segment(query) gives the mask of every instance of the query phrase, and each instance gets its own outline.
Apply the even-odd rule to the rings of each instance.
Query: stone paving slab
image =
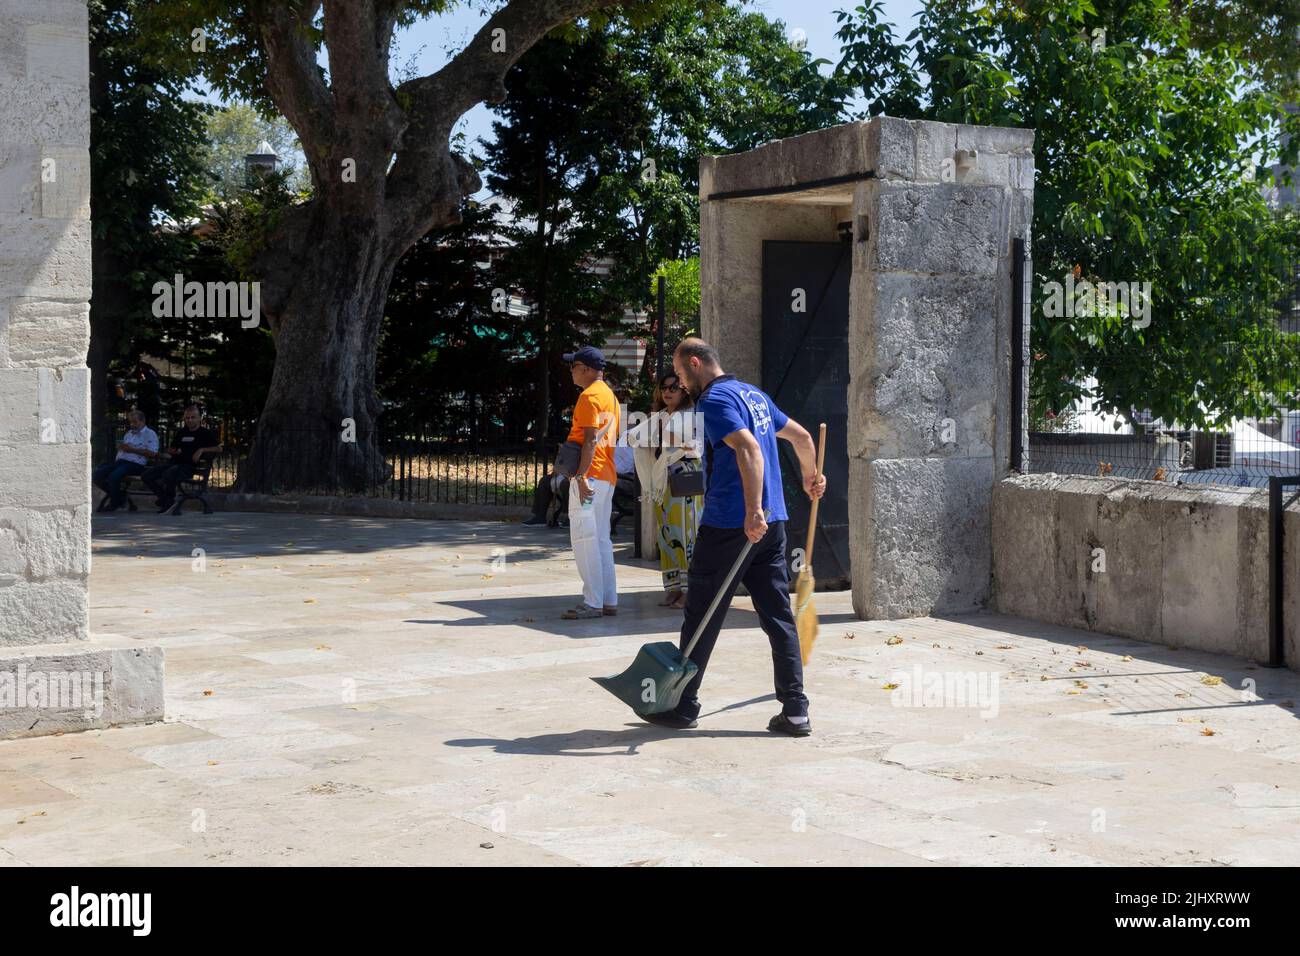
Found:
[[[658,606],[658,575],[619,544],[620,615],[595,621],[563,622],[557,616],[577,598],[576,578],[564,531],[495,523],[257,514],[167,516],[96,516],[91,631],[161,645],[167,654],[165,723],[0,743],[0,865],[785,865],[1295,865],[1300,862],[1300,746],[1297,675],[1227,658],[991,615],[859,622],[845,593],[817,595],[823,628],[807,678],[815,735],[803,741],[774,737],[763,729],[775,708],[767,643],[745,598],[737,600],[710,668],[699,730],[679,734],[641,723],[587,678],[621,670],[644,641],[675,639],[681,616]]]

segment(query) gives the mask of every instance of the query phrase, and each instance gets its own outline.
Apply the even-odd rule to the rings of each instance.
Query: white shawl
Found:
[[[626,432],[626,440],[634,449],[634,462],[643,493],[642,501],[660,502],[668,486],[668,473],[671,466],[687,458],[700,459],[703,445],[698,437],[685,439],[686,430],[683,416],[695,414],[694,409],[667,414],[661,411]],[[657,459],[654,455],[655,418],[660,418],[658,433],[663,450]]]

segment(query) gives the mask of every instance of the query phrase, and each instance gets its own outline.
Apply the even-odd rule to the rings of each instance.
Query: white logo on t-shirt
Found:
[[[756,434],[765,434],[772,423],[772,418],[766,401],[762,394],[755,390],[751,391],[741,390],[741,397],[749,407],[753,420],[753,429]]]

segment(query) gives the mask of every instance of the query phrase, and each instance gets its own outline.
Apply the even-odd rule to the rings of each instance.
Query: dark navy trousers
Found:
[[[738,584],[745,584],[771,648],[776,695],[786,716],[807,716],[808,700],[804,693],[801,653],[789,594],[789,573],[785,555],[786,539],[784,521],[770,523],[763,539],[755,545],[729,587],[690,657],[700,670],[686,688],[676,712],[693,720],[700,714],[699,688]],[[747,540],[742,528],[721,528],[705,525],[699,528],[688,573],[689,586],[679,647],[683,652]]]

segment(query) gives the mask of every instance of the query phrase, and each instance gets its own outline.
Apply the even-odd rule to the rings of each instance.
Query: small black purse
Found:
[[[669,473],[668,480],[669,489],[671,497],[688,497],[704,495],[706,486],[705,473],[700,469],[683,469]]]

